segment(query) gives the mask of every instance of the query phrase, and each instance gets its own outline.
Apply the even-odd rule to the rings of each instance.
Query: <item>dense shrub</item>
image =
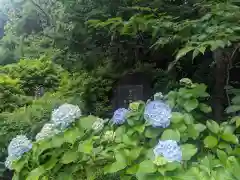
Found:
[[[7,164],[10,169],[14,169],[15,173],[14,179],[40,180],[47,179],[101,179],[102,175],[106,174],[113,175],[117,178],[124,179],[136,179],[143,180],[148,179],[155,180],[164,179],[168,180],[191,179],[189,180],[202,179],[235,180],[239,179],[240,166],[239,151],[239,141],[235,133],[240,124],[238,118],[234,117],[231,121],[219,124],[212,120],[203,119],[201,115],[211,112],[211,108],[203,102],[210,96],[206,92],[206,86],[203,84],[194,84],[188,79],[183,79],[180,83],[184,85],[181,88],[170,92],[164,96],[160,93],[154,95],[154,100],[150,100],[146,104],[142,102],[135,102],[129,105],[129,111],[120,109],[116,112],[111,120],[103,119],[93,116],[76,116],[77,111],[68,111],[71,113],[64,113],[64,118],[59,118],[57,122],[72,122],[75,117],[76,121],[68,128],[64,130],[60,129],[53,119],[47,123],[52,123],[56,130],[61,130],[53,136],[48,136],[43,140],[32,143],[32,148],[29,152],[22,154],[21,158],[16,158],[11,161],[7,161]],[[17,147],[20,149],[25,146],[26,142],[19,141]],[[59,113],[58,117],[62,117],[63,112],[57,111]],[[9,160],[13,154],[9,152]]]
[[[76,100],[79,101],[81,100],[84,106],[84,112],[87,113],[95,114],[99,115],[103,115],[111,109],[109,97],[109,95],[111,91],[114,78],[109,78],[99,75],[94,74],[90,72],[86,72],[82,72],[76,73],[70,76],[67,75],[62,81],[62,85],[60,86],[60,90],[61,94],[67,97],[71,97]]]
[[[28,104],[31,102],[31,98],[24,95],[24,92],[20,90],[20,85],[19,87],[20,81],[17,79],[13,79],[5,75],[1,75],[0,78],[0,113],[4,111],[6,111],[10,112],[18,108]]]
[[[26,95],[33,96],[34,96],[35,90],[36,87],[40,86],[44,87],[44,90],[47,91],[56,90],[58,87],[61,80],[61,74],[63,71],[59,66],[53,63],[46,57],[42,57],[41,59],[30,60],[21,60],[17,63],[1,67],[0,70],[1,73],[5,73],[11,77],[20,79],[20,88],[24,91]]]

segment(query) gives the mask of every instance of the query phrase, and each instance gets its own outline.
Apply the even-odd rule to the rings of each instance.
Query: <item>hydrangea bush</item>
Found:
[[[129,105],[129,109],[117,109],[111,120],[106,120],[93,116],[85,116],[80,114],[81,110],[77,107],[73,105],[64,105],[53,111],[51,122],[54,126],[46,124],[36,139],[41,139],[33,142],[32,147],[29,151],[25,153],[21,153],[20,157],[12,162],[10,153],[6,163],[7,167],[11,161],[11,167],[15,171],[14,179],[39,180],[45,180],[52,179],[56,180],[69,179],[106,179],[109,174],[112,179],[135,180],[133,179],[144,180],[184,180],[188,179],[193,180],[199,179],[206,180],[237,180],[240,176],[240,161],[239,156],[240,150],[239,143],[236,133],[240,124],[236,116],[229,121],[219,124],[212,120],[205,119],[206,115],[211,112],[211,108],[205,103],[207,98],[209,97],[204,84],[197,84],[184,80],[181,81],[182,87],[165,95],[159,94],[155,95],[153,100],[149,100],[147,103],[141,102],[135,102]],[[10,149],[14,146],[10,143]]]

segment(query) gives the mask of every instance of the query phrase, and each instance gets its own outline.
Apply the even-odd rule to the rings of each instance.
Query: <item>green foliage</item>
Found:
[[[35,94],[36,87],[40,87],[39,86],[43,87],[45,91],[52,91],[57,89],[61,80],[61,74],[63,71],[59,66],[55,64],[48,60],[48,58],[44,57],[43,58],[34,60],[20,60],[18,63],[4,66],[3,65],[0,69],[1,73],[4,73],[8,75],[13,78],[18,78],[20,81],[20,88],[24,91],[26,95],[30,96],[34,96]]]
[[[1,75],[0,78],[0,113],[6,111],[10,112],[16,109],[31,103],[31,98],[24,95],[24,92],[20,90],[20,83],[19,79],[12,79],[9,77],[5,75]]]
[[[9,112],[5,112],[0,114],[0,133],[0,139],[1,155],[0,153],[1,158],[5,156],[6,151],[6,147],[10,140],[18,134],[20,133],[23,134],[27,134],[28,136],[33,138],[39,132],[42,127],[49,119],[51,115],[52,110],[62,104],[66,102],[71,102],[71,101],[64,98],[61,95],[57,94],[49,94],[47,93],[41,98],[33,101],[31,105],[17,109],[14,111],[10,113]]]
[[[114,125],[109,121],[105,121],[105,125],[101,132],[92,130],[93,124],[99,119],[94,116],[83,116],[78,120],[67,130],[51,138],[38,142],[34,142],[32,150],[22,156],[20,160],[14,162],[13,167],[15,171],[14,179],[64,179],[62,178],[72,179],[78,177],[78,179],[98,179],[101,174],[117,175],[120,179],[137,179],[141,180],[150,179],[212,179],[238,179],[240,167],[239,158],[239,143],[235,133],[237,125],[226,122],[219,124],[211,120],[203,119],[202,114],[207,113],[200,110],[200,104],[205,102],[206,98],[209,96],[206,92],[206,86],[203,84],[192,83],[190,79],[184,79],[180,83],[184,85],[180,88],[169,92],[164,98],[169,104],[173,110],[170,125],[166,128],[154,128],[144,120],[143,113],[146,104],[142,102],[136,102],[129,107],[137,107],[126,115],[127,119],[124,124],[120,126]],[[153,149],[159,139],[166,140],[175,140],[179,142],[182,153],[182,162],[168,162],[164,157],[154,158]]]

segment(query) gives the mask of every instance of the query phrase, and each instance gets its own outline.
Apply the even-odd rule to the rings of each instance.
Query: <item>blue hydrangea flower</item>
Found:
[[[56,129],[55,125],[50,123],[48,123],[44,125],[40,132],[36,135],[35,139],[37,140],[35,141],[40,141],[44,139],[49,138],[60,132],[58,129]]]
[[[82,115],[79,107],[71,104],[64,104],[59,107],[60,108],[53,110],[51,120],[57,128],[58,127],[62,130],[66,129],[70,125],[78,118]]]
[[[159,157],[157,156],[162,156],[169,162],[175,162],[173,161],[181,162],[182,158],[182,153],[181,149],[178,145],[176,141],[171,140],[167,140],[163,141],[160,140],[158,144],[156,146],[153,151],[155,155],[155,158]]]
[[[112,119],[113,124],[115,124],[119,125],[124,124],[124,123],[126,120],[126,116],[129,111],[130,110],[128,110],[124,108],[120,108],[115,111],[113,116]]]
[[[144,115],[145,120],[150,123],[153,127],[161,127],[165,128],[169,126],[170,124],[171,113],[171,109],[167,104],[160,100],[155,100],[148,103],[145,108]]]

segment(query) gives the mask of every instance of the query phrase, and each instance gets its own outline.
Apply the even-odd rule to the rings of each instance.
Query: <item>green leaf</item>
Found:
[[[212,121],[207,121],[207,123],[206,124],[208,129],[213,133],[218,134],[220,131],[220,125],[219,127],[218,123],[215,123],[217,122],[210,120]]]
[[[126,174],[128,174],[135,175],[137,172],[139,168],[139,166],[140,165],[136,164],[127,169]]]
[[[176,56],[176,60],[178,60],[184,56],[189,52],[195,49],[194,47],[187,47],[180,49],[177,54]]]
[[[228,107],[227,106],[226,111],[228,113],[234,113],[240,111],[240,105],[233,105]]]
[[[91,116],[84,117],[79,120],[78,123],[81,128],[89,130],[91,129],[93,124],[97,119],[97,117],[90,115]]]
[[[92,152],[93,148],[93,144],[91,140],[87,140],[82,142],[81,142],[78,147],[78,151],[81,152],[88,154],[90,154]]]
[[[161,137],[161,140],[174,140],[178,142],[180,141],[180,134],[178,130],[177,130],[168,129],[164,131]]]
[[[143,123],[142,125],[134,126],[133,129],[140,133],[143,133],[145,129],[145,125]]]
[[[65,152],[61,159],[61,163],[66,164],[68,164],[77,160],[78,158],[78,153],[75,151],[71,151],[73,150]]]
[[[235,104],[240,104],[240,96],[236,96],[232,99],[232,103]]]
[[[41,166],[37,167],[39,168],[36,168],[29,173],[26,179],[27,180],[39,180],[40,176],[44,174],[45,173],[45,169]]]
[[[198,49],[196,49],[193,51],[192,60],[196,59],[194,58],[197,57],[200,52]]]
[[[139,164],[139,167],[138,172],[141,173],[155,173],[157,170],[156,166],[154,164],[151,160],[146,160],[142,162]]]
[[[217,146],[218,142],[217,138],[216,138],[212,136],[208,136],[204,139],[204,143],[205,147],[209,148],[213,148],[213,147]]]
[[[190,144],[183,144],[185,145],[181,145],[182,155],[182,160],[186,160],[187,161],[189,160],[196,154],[198,150],[194,145]]]
[[[21,172],[21,171],[24,166],[28,161],[28,156],[23,156],[22,158],[17,161],[14,161],[12,165],[12,168],[15,169],[13,170],[17,172]]]
[[[81,132],[78,128],[74,127],[76,128],[72,128],[64,132],[64,141],[69,143],[74,144],[76,140],[84,134],[82,130]]]
[[[107,173],[114,173],[124,169],[127,167],[127,159],[122,152],[116,152],[115,154],[116,162],[113,163],[104,167],[104,172]]]
[[[206,104],[202,103],[200,103],[199,106],[200,110],[205,113],[209,113],[212,112],[212,108]]]
[[[198,123],[199,124],[194,124],[195,129],[199,132],[203,132],[206,128],[206,126],[202,124]]]
[[[186,101],[183,105],[183,106],[187,112],[190,112],[197,108],[199,104],[197,99],[188,99],[190,100],[186,100]]]
[[[145,137],[150,138],[155,138],[159,136],[163,131],[163,129],[157,128],[148,127],[145,132]]]
[[[180,123],[182,120],[183,122],[184,116],[182,113],[176,112],[172,112],[171,122],[174,123]]]
[[[228,156],[224,151],[217,149],[217,155],[221,162],[224,164],[226,163]]]
[[[192,115],[187,113],[186,114],[185,112],[184,117],[185,124],[190,125],[192,125],[194,123],[194,119]]]
[[[233,134],[227,133],[225,133],[221,135],[221,138],[226,141],[234,144],[238,144],[239,142],[237,136],[236,136]]]

